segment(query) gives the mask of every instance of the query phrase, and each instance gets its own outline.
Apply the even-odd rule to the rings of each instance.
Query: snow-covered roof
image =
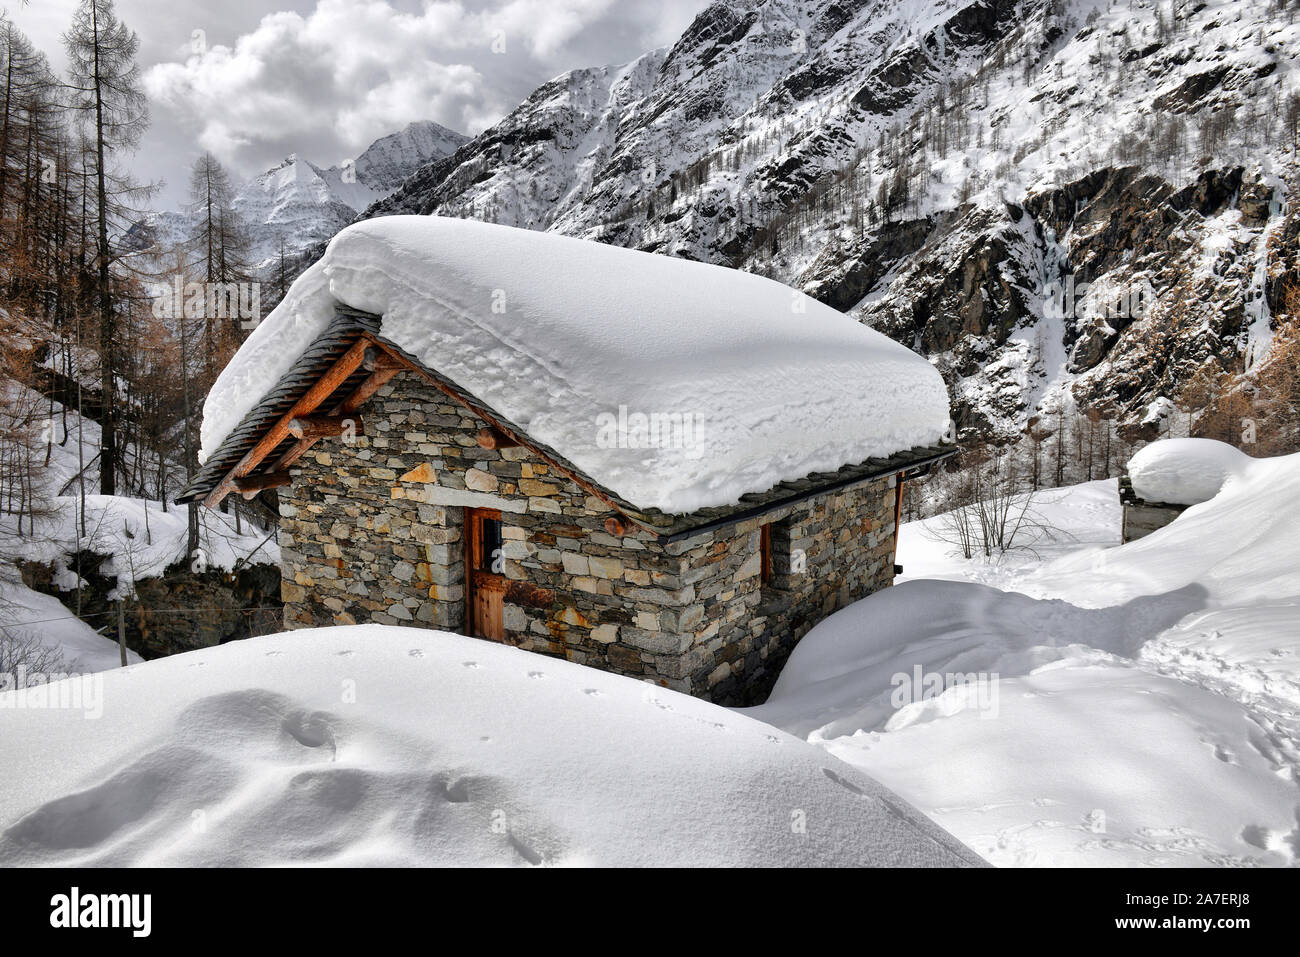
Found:
[[[1127,471],[1134,493],[1146,502],[1187,505],[1199,504],[1216,497],[1230,479],[1241,474],[1254,459],[1234,447],[1220,441],[1203,438],[1171,438],[1157,441],[1143,447],[1129,460]]]
[[[745,493],[939,441],[950,420],[946,388],[930,364],[904,347],[788,287],[752,274],[539,232],[440,217],[404,216],[370,220],[345,229],[332,240],[323,258],[301,276],[278,308],[259,325],[214,385],[204,409],[202,456],[205,461],[331,323],[339,304],[381,316],[383,337],[567,459],[598,483],[636,506],[678,514],[736,503]]]

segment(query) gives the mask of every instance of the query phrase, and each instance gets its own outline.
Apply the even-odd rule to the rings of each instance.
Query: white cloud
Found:
[[[312,9],[270,13],[229,44],[213,44],[198,54],[178,49],[175,60],[154,65],[145,72],[146,88],[155,105],[156,122],[168,123],[197,150],[206,148],[244,172],[256,171],[293,150],[328,164],[354,154],[374,139],[418,119],[431,119],[472,134],[513,108],[535,85],[568,68],[630,59],[650,47],[673,39],[704,0],[671,0],[653,5],[631,0],[509,0],[492,4],[429,0],[417,8],[400,0],[319,0]],[[580,59],[598,51],[604,55],[594,60]]]

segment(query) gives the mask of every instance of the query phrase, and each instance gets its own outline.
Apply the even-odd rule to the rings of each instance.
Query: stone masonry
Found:
[[[464,526],[466,507],[496,508],[503,514],[506,642],[525,649],[640,678],[724,704],[753,704],[764,699],[795,643],[824,616],[893,582],[894,476],[890,476],[667,545],[636,528],[623,538],[608,535],[603,524],[614,512],[527,448],[482,449],[475,438],[487,423],[413,372],[403,372],[379,390],[362,411],[365,435],[317,443],[297,464],[292,485],[280,490],[284,614],[286,628],[369,622],[420,626],[462,632],[466,621]],[[760,525],[771,522],[772,573],[765,585],[761,580]]]

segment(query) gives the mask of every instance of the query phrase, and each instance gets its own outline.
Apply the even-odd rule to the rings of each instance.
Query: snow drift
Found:
[[[0,864],[121,865],[423,864],[428,865],[971,865],[980,859],[895,795],[807,743],[723,708],[641,682],[479,640],[426,630],[367,625],[314,630],[243,641],[104,674],[102,719],[88,722],[80,712],[0,709],[0,763],[7,769],[0,799]]]
[[[1075,545],[1070,553],[1040,566],[1007,567],[950,561],[948,577],[997,578],[1015,592],[966,581],[912,580],[851,606],[819,624],[799,643],[766,704],[747,713],[803,737],[894,789],[996,865],[1223,866],[1296,865],[1300,856],[1300,551],[1300,455],[1256,460],[1217,443],[1160,443],[1136,459],[1140,474],[1157,461],[1181,482],[1191,473],[1219,491],[1160,530],[1124,546]],[[1048,492],[1054,526],[1068,525],[1086,541],[1119,541],[1115,480]],[[919,539],[905,527],[899,557],[910,569],[917,564],[907,547]],[[927,558],[926,572],[940,574],[936,559]],[[1089,515],[1106,523],[1088,531]]]
[[[284,301],[253,333],[217,381],[203,410],[203,454],[206,459],[326,326],[339,303],[382,316],[385,336],[637,506],[681,513],[736,502],[745,493],[940,440],[948,424],[947,392],[937,371],[906,348],[788,287],[748,273],[559,236],[465,220],[398,215],[354,224],[333,239],[324,257],[299,278]],[[601,424],[621,415],[684,417],[695,425],[688,441],[608,441]]]

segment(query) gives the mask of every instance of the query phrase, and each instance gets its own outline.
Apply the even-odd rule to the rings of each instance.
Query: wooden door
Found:
[[[473,636],[499,641],[505,640],[503,609],[506,580],[502,572],[502,527],[500,511],[495,510],[466,508],[466,585],[468,633]]]

